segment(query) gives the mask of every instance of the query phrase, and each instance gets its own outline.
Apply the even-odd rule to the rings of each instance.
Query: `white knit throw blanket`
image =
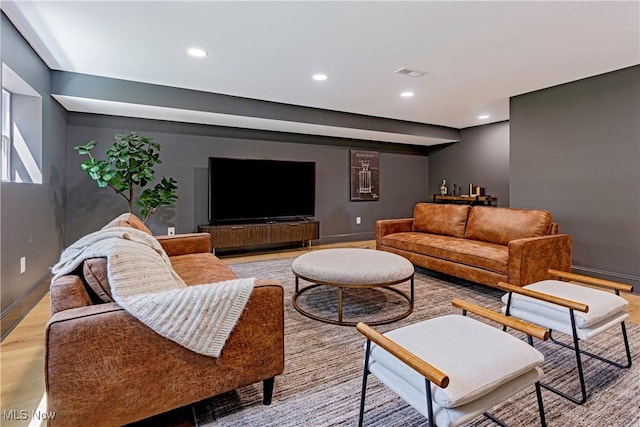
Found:
[[[59,261],[52,269],[55,278],[71,273],[87,258],[106,257],[108,277],[114,300],[124,309],[159,334],[195,352],[214,357],[219,357],[225,342],[236,324],[252,292],[255,279],[242,279],[192,286],[187,286],[174,270],[168,257],[157,240],[146,233],[127,227],[112,227],[103,229],[83,237],[69,247],[63,252]]]

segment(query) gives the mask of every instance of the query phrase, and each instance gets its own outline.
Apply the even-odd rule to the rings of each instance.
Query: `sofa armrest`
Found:
[[[168,235],[154,236],[162,246],[168,256],[174,256],[195,253],[211,252],[211,235],[208,233],[187,233],[189,234]]]
[[[514,240],[509,242],[508,282],[517,286],[524,286],[539,281],[554,278],[547,270],[552,269],[570,271],[572,259],[572,237],[566,233]]]
[[[405,218],[401,219],[376,220],[376,249],[380,250],[382,243],[382,238],[386,235],[401,232],[408,232],[412,231],[413,223],[413,218]]]
[[[157,334],[114,303],[108,303],[63,311],[52,316],[46,327],[45,379],[48,396],[48,411],[57,413],[55,419],[50,420],[50,426],[67,425],[123,425],[199,401],[212,396],[271,378],[284,370],[284,304],[282,287],[276,284],[256,285],[240,319],[228,339],[219,358],[201,355]]]
[[[52,282],[50,286],[51,312],[52,315],[58,312],[81,307],[89,306],[93,304],[82,280],[79,276],[73,275],[65,275]]]

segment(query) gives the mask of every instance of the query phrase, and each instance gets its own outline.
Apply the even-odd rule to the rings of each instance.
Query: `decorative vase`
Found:
[[[447,195],[447,191],[448,191],[446,184],[446,180],[443,180],[440,186],[440,192],[442,196]]]

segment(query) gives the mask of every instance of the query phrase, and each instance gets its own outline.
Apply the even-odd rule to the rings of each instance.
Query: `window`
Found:
[[[2,91],[2,119],[1,123],[2,133],[1,154],[2,156],[0,168],[1,168],[1,177],[2,181],[10,181],[10,167],[11,139],[10,135],[11,111],[11,94],[3,88]]]
[[[13,182],[42,184],[42,96],[5,64],[2,64],[2,112],[1,125],[2,131],[1,162],[0,162],[2,182]]]

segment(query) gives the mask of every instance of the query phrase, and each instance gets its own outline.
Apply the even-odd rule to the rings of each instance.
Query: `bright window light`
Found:
[[[208,53],[204,50],[200,48],[193,47],[188,49],[188,54],[194,57],[201,58],[207,56]]]
[[[407,98],[415,96],[414,95],[414,93],[410,91],[405,91],[405,92],[400,93],[401,97]]]
[[[324,81],[328,79],[327,75],[323,74],[315,74],[311,77],[315,80],[318,81]]]
[[[19,128],[18,128],[14,122],[13,133],[13,147],[21,163],[29,178],[28,182],[22,179],[20,182],[42,183],[42,173],[39,166],[33,156]]]
[[[490,117],[491,116],[484,114],[486,115],[479,115],[477,118],[481,120],[489,119]]]
[[[10,164],[11,142],[10,130],[11,128],[11,117],[10,113],[11,109],[11,99],[10,92],[2,88],[2,141],[1,152],[2,156],[1,163],[1,177],[3,181],[10,181]]]
[[[2,180],[6,182],[27,183],[41,184],[43,179],[42,174],[42,97],[25,81],[5,64],[2,64],[2,138],[1,157]]]

